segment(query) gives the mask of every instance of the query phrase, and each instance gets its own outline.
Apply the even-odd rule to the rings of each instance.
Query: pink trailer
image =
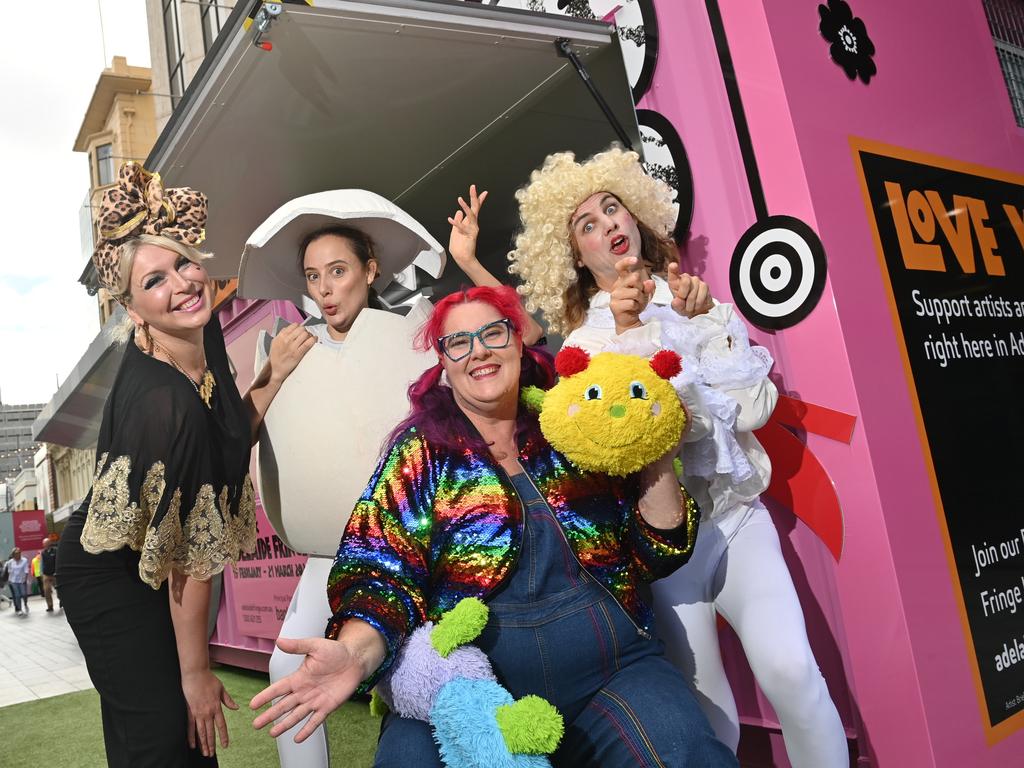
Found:
[[[318,0],[315,9],[289,3],[265,35],[273,51],[253,48],[239,17],[194,83],[150,160],[171,184],[184,179],[221,200],[244,194],[249,204],[228,210],[229,228],[209,233],[218,250],[214,273],[230,278],[243,237],[283,200],[325,188],[364,186],[394,199],[444,242],[447,227],[441,213],[472,180],[492,190],[491,266],[501,267],[515,219],[511,193],[549,151],[594,152],[617,135],[550,42],[560,35],[573,40],[626,136],[654,153],[660,140],[681,142],[671,159],[684,209],[680,227],[682,264],[708,281],[718,299],[736,302],[776,361],[774,377],[786,399],[763,437],[776,467],[771,504],[816,652],[859,765],[999,767],[1024,764],[1024,604],[1024,515],[1013,489],[1024,451],[1011,437],[1024,423],[1024,134],[1024,58],[1024,9],[1012,0],[953,2],[854,0],[817,7],[783,0],[635,0],[620,3],[519,0],[464,4],[392,0],[367,8],[344,0]],[[412,56],[402,45],[419,46],[410,85],[382,64],[381,71],[410,104],[427,105],[420,76],[445,62],[427,55],[436,41],[462,74],[476,61],[486,80],[451,84],[480,91],[478,123],[414,106],[396,123],[398,99],[372,101],[375,112],[329,121],[331,102],[325,83],[342,90],[361,78],[373,100],[382,91],[371,67],[354,72],[344,56],[361,44],[332,45],[333,35],[361,35],[361,12],[390,34],[396,56]],[[253,618],[253,570],[246,585],[229,573],[212,643],[216,659],[259,668],[271,649],[271,633]],[[757,689],[734,636],[723,626],[727,665],[747,729],[739,751],[753,764],[788,765],[774,714]],[[222,318],[240,380],[251,370],[256,332],[295,307],[235,300]],[[610,40],[605,26],[520,12],[528,7],[619,22],[621,40]],[[511,97],[517,76],[540,83],[504,112],[489,100]],[[609,67],[602,51],[625,52],[638,113],[629,102],[620,61]],[[271,543],[266,565],[302,563],[293,553],[273,550],[273,532],[260,528]],[[300,42],[319,55],[307,71],[288,58]],[[267,584],[262,602],[272,606],[288,589]],[[434,287],[437,296],[461,282],[457,272]],[[449,94],[440,85],[428,95],[440,105]],[[549,74],[530,69],[546,55]]]

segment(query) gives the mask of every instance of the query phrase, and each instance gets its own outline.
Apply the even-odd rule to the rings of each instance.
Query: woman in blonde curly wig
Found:
[[[849,764],[843,727],[809,645],[800,604],[782,555],[775,526],[759,497],[770,481],[771,463],[753,433],[768,420],[778,395],[767,375],[773,362],[765,349],[750,345],[745,327],[729,305],[713,302],[703,281],[681,273],[676,249],[669,236],[677,215],[669,186],[646,175],[636,153],[614,148],[579,163],[571,153],[551,154],[518,194],[522,224],[509,269],[521,277],[526,308],[543,312],[552,330],[567,335],[565,343],[596,353],[606,350],[646,355],[667,347],[682,355],[684,371],[672,381],[691,415],[691,427],[681,448],[686,485],[704,511],[692,561],[684,568],[653,585],[656,616],[670,656],[693,681],[703,708],[719,738],[735,750],[739,739],[738,715],[718,647],[716,617],[721,613],[738,633],[757,681],[779,716],[790,761],[797,768],[832,768]]]
[[[570,221],[580,204],[601,191],[610,193],[631,213],[639,229],[640,241],[632,244],[637,247],[644,266],[652,272],[665,272],[676,259],[676,248],[669,236],[678,214],[671,187],[646,175],[636,153],[613,148],[579,164],[571,151],[549,155],[542,168],[532,172],[530,183],[517,192],[522,227],[509,258],[511,262],[509,271],[520,276],[523,282],[519,288],[529,312],[542,311],[552,331],[565,335],[582,324],[589,301],[600,290],[602,280],[583,264]],[[706,285],[703,298],[706,303]]]

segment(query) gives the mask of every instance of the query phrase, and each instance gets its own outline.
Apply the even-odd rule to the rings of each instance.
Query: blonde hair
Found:
[[[636,153],[615,146],[578,164],[572,152],[549,154],[541,168],[533,171],[529,184],[515,192],[520,208],[521,230],[508,257],[511,263],[508,271],[519,276],[523,282],[518,289],[529,312],[542,311],[552,331],[563,336],[583,321],[570,306],[593,296],[596,286],[573,290],[581,277],[575,265],[574,243],[570,227],[570,218],[578,206],[593,194],[604,191],[615,195],[638,221],[646,226],[658,240],[668,241],[678,214],[671,187],[646,174]],[[654,260],[657,255],[644,252],[644,260]],[[567,296],[580,294],[567,302]]]
[[[169,250],[198,264],[209,258],[212,254],[202,252],[192,246],[163,235],[141,234],[120,244],[117,249],[118,259],[118,279],[116,290],[110,292],[113,299],[125,307],[131,303],[130,279],[135,258],[139,247],[145,244],[157,246]],[[121,321],[110,329],[109,334],[114,341],[121,343],[126,342],[134,334],[136,327],[130,316],[126,314]]]

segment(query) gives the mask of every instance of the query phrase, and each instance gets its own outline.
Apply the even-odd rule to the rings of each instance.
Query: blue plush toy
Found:
[[[435,624],[429,622],[413,632],[401,649],[391,670],[375,690],[375,695],[398,715],[428,722],[432,725],[442,761],[449,768],[551,768],[546,756],[555,750],[564,732],[563,718],[549,702],[538,696],[526,696],[517,701],[497,681],[487,657],[479,648],[467,644],[480,635],[487,621],[489,609],[478,598],[465,598]]]

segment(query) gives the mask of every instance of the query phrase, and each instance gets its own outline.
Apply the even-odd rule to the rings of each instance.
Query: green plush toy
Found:
[[[551,445],[580,469],[621,476],[637,472],[677,447],[686,423],[686,412],[669,380],[681,371],[681,358],[671,350],[661,350],[651,359],[611,352],[600,353],[591,358],[584,350],[567,346],[557,356],[554,362],[561,381],[546,392],[535,387],[524,388],[523,399],[527,406],[540,411],[539,419],[542,432]]]

